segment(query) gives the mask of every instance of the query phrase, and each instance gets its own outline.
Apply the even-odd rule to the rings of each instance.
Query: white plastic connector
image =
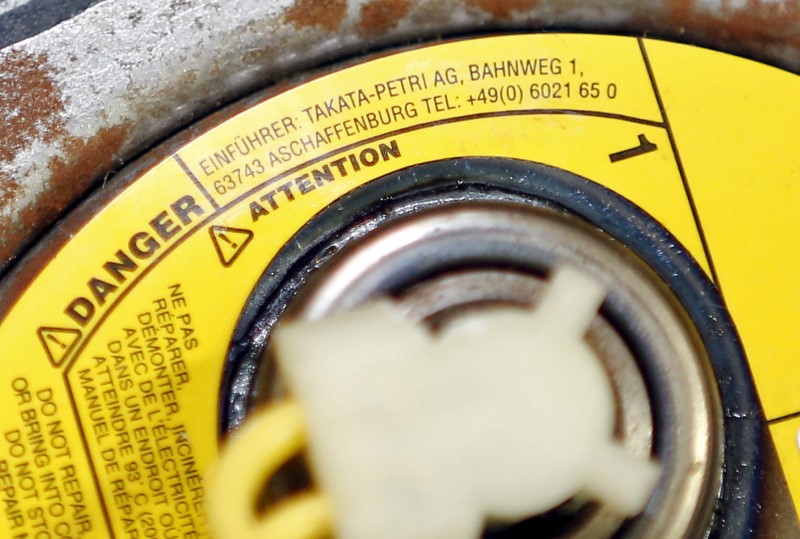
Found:
[[[470,315],[449,326],[438,336],[403,318],[389,302],[379,301],[324,320],[286,325],[276,332],[274,343],[280,365],[294,394],[304,408],[310,446],[310,460],[315,476],[333,504],[337,537],[341,539],[469,539],[479,537],[486,519],[515,521],[546,511],[580,493],[596,498],[625,515],[635,515],[643,509],[659,476],[658,464],[629,455],[613,438],[615,407],[611,386],[601,365],[582,337],[606,294],[602,287],[573,268],[558,269],[535,310],[506,309]]]

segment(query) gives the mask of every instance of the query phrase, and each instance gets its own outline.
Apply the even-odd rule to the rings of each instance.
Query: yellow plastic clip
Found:
[[[223,449],[216,467],[209,476],[208,509],[209,522],[213,536],[217,539],[324,539],[332,536],[332,511],[327,497],[323,493],[311,492],[300,494],[278,504],[261,517],[257,512],[257,500],[269,478],[290,458],[305,448],[306,440],[302,410],[298,404],[288,401],[273,405],[250,416],[239,431],[235,432]]]

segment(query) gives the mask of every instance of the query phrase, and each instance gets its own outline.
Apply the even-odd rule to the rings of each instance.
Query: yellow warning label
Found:
[[[253,238],[254,233],[249,230],[220,226],[213,226],[209,228],[212,241],[223,266],[230,266]]]
[[[652,73],[638,39],[580,35],[513,35],[439,44],[386,56],[314,80],[263,101],[204,134],[152,168],[96,212],[19,293],[6,295],[1,323],[0,402],[0,489],[6,504],[0,536],[19,537],[206,537],[204,477],[217,455],[218,398],[231,335],[250,294],[279,250],[322,209],[360,186],[414,165],[458,157],[498,157],[542,163],[591,179],[625,197],[664,224],[711,276],[714,261],[726,296],[735,300],[734,317],[754,318],[743,301],[756,292],[732,290],[746,283],[731,277],[732,244],[717,223],[705,172],[693,150],[684,150],[683,74],[696,60],[708,70],[705,53],[686,46],[653,44]],[[765,324],[750,324],[743,331],[759,388],[771,404],[777,398],[768,378],[787,366],[769,364]],[[765,69],[738,59],[695,92],[710,96],[733,91],[729,75],[746,62],[753,80]],[[771,179],[797,170],[796,161],[770,155]],[[790,222],[791,201],[776,193],[773,220]],[[750,157],[740,144],[726,154],[727,169]],[[698,221],[709,228],[710,261]],[[775,355],[783,354],[792,339],[778,340]],[[663,61],[671,50],[680,51],[680,63]],[[774,89],[792,78],[782,73],[769,86]],[[765,251],[749,250],[753,257],[773,256],[766,241]],[[714,123],[695,111],[705,130]],[[762,106],[749,86],[747,98]],[[677,128],[669,126],[674,105]],[[782,182],[773,188],[794,192]],[[744,100],[735,106],[751,110]]]
[[[774,442],[785,472],[788,487],[794,502],[795,508],[800,507],[800,417],[795,417],[790,419],[773,423],[770,427]]]
[[[775,419],[800,411],[800,363],[796,360],[800,346],[800,288],[797,284],[797,268],[800,264],[800,180],[800,137],[796,134],[800,119],[800,79],[779,70],[718,53],[670,46],[660,42],[648,42],[646,46],[696,205],[727,303],[742,338],[768,419]]]
[[[555,118],[580,113],[602,118],[629,118],[644,124],[659,124],[662,120],[636,40],[622,40],[612,37],[570,36],[569,45],[556,39],[539,39],[534,49],[528,50],[530,36],[506,36],[487,47],[485,41],[464,41],[396,54],[387,59],[348,68],[347,75],[322,77],[251,109],[246,127],[235,118],[236,128],[227,123],[207,134],[203,144],[191,144],[178,152],[187,169],[221,206],[270,178],[289,173],[300,164],[325,157],[338,148],[374,140],[411,129],[417,130],[501,114],[546,114]],[[363,155],[367,163],[360,162],[364,150],[327,159],[330,172],[341,177],[372,165],[375,158],[385,160],[377,147]]]
[[[53,364],[57,366],[72,352],[82,334],[79,329],[71,328],[64,328],[42,327],[38,330],[39,337],[47,355]]]

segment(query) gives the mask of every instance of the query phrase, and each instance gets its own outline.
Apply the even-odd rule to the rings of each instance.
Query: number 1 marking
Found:
[[[658,149],[657,145],[649,141],[644,134],[638,134],[639,146],[614,153],[609,154],[610,161],[614,163],[651,152],[655,151]]]

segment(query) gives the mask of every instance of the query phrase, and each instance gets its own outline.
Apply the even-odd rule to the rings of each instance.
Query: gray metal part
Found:
[[[0,131],[0,274],[14,257],[84,193],[148,147],[208,112],[257,88],[316,65],[374,49],[437,36],[518,29],[566,29],[652,35],[707,45],[752,57],[795,71],[800,70],[800,2],[796,0],[369,0],[240,0],[227,2],[208,0],[107,0],[62,23],[27,40],[0,50],[0,115],[6,128]]]
[[[99,2],[101,0],[0,0],[0,48],[4,47],[32,36],[52,27],[61,22],[72,17],[89,7]]]

